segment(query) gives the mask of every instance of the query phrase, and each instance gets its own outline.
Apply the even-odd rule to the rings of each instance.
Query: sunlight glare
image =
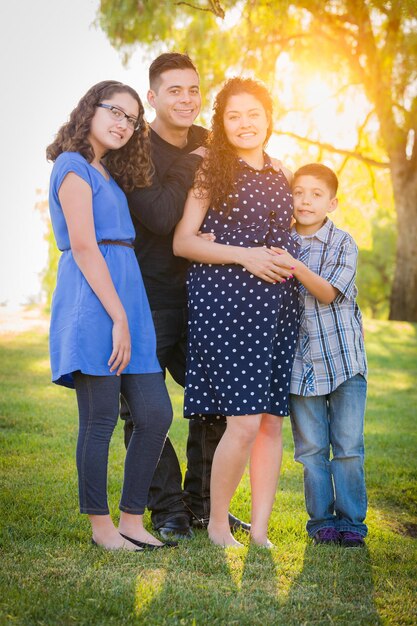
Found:
[[[306,104],[309,106],[316,107],[331,99],[332,91],[328,84],[320,77],[315,77],[308,82],[305,89],[305,94]]]

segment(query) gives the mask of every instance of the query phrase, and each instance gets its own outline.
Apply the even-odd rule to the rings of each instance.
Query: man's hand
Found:
[[[207,152],[207,148],[201,146],[188,154],[195,154],[202,157],[203,158],[206,156]]]
[[[208,241],[215,241],[216,237],[214,234],[214,233],[209,232],[203,233],[202,231],[198,231],[197,235],[203,239],[204,239]]]

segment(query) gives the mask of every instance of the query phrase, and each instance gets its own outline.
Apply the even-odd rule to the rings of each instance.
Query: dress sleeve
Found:
[[[343,299],[351,300],[355,298],[356,292],[355,282],[357,265],[358,249],[356,244],[350,235],[346,234],[345,238],[332,249],[325,262],[322,270],[321,275],[325,279],[340,292],[335,301]]]
[[[58,194],[60,188],[64,180],[68,173],[73,172],[85,181],[92,188],[92,182],[87,161],[78,153],[73,153],[67,152],[61,154],[56,161],[54,169],[54,181],[53,179],[55,193]]]

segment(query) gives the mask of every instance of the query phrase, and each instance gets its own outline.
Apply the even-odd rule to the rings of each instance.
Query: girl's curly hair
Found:
[[[94,158],[93,148],[88,138],[90,132],[92,120],[96,112],[96,108],[98,104],[118,93],[128,93],[135,99],[139,106],[139,114],[140,130],[134,131],[128,142],[121,149],[109,151],[104,160],[106,167],[112,175],[126,192],[130,192],[136,187],[150,186],[153,172],[153,167],[150,154],[150,143],[148,126],[144,118],[144,109],[141,101],[136,91],[129,86],[117,81],[102,81],[89,89],[72,112],[67,123],[60,128],[53,142],[47,147],[46,152],[47,159],[53,161],[64,151],[79,152],[90,164]]]
[[[268,118],[268,125],[264,148],[272,133],[272,99],[266,87],[258,81],[251,78],[234,77],[226,81],[221,90],[216,96],[213,108],[214,114],[212,119],[211,128],[206,144],[208,151],[197,171],[194,185],[196,196],[202,198],[210,198],[211,204],[215,210],[226,210],[227,214],[231,209],[231,200],[229,196],[233,190],[238,163],[235,149],[228,141],[224,127],[224,112],[229,99],[232,96],[244,93],[253,95],[262,105]]]

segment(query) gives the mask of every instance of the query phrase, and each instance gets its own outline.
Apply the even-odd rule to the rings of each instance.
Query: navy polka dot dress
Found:
[[[298,296],[295,278],[284,283],[270,284],[256,277],[239,265],[214,265],[194,263],[190,266],[187,283],[189,307],[188,346],[184,414],[188,418],[211,419],[216,413],[227,416],[266,413],[283,416],[288,414],[288,400],[291,371],[298,330]],[[291,190],[283,173],[274,171],[266,154],[263,170],[255,170],[240,159],[235,191],[231,194],[232,208],[229,214],[209,208],[200,230],[216,234],[216,243],[249,247],[274,245],[285,249],[294,256],[296,249],[289,230],[293,210]]]

